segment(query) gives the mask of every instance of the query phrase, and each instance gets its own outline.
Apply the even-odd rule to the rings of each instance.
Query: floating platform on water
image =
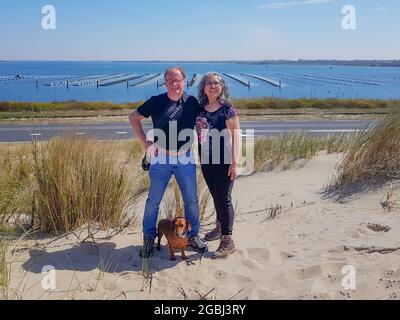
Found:
[[[330,80],[346,82],[361,84],[366,85],[380,86],[381,85],[376,83],[363,81],[348,79],[345,78],[331,77],[309,74],[298,74],[302,76],[317,78],[318,79]]]
[[[133,74],[128,74],[130,75],[114,79],[112,81],[103,83],[99,83],[99,86],[110,86],[133,80],[140,79],[150,74],[141,75]]]
[[[129,86],[135,86],[146,83],[160,76],[162,74],[160,73],[158,74],[151,74],[150,77],[147,78],[132,84],[129,84]]]
[[[189,87],[193,86],[196,81],[198,77],[199,76],[195,73],[194,75],[193,73],[192,79],[187,83],[187,87]]]
[[[79,86],[94,85],[102,81],[107,81],[107,80],[119,78],[123,76],[125,76],[128,74],[114,74],[112,75],[103,75],[100,77],[91,78],[87,78],[84,80],[79,81],[75,81],[71,84],[74,86]]]
[[[250,87],[250,81],[246,81],[234,75],[230,74],[228,74],[224,73],[224,75],[238,82],[247,87]]]
[[[282,87],[282,85],[281,81],[272,79],[270,78],[265,77],[254,74],[244,74],[243,72],[242,76],[243,75],[257,79],[267,83],[273,86],[278,87]]]
[[[79,76],[65,77],[58,81],[54,81],[49,83],[46,83],[45,86],[55,86],[68,85],[72,83],[89,80],[94,78],[97,77],[106,76],[103,74],[98,74],[100,75],[88,76]],[[74,79],[72,80],[70,82],[70,79]]]

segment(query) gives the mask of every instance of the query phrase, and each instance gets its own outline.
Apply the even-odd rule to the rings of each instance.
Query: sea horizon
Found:
[[[387,61],[380,60],[372,61],[366,60],[362,63],[354,61],[313,60],[281,61],[256,60],[252,61],[164,61],[88,61],[38,60],[30,61],[17,60],[13,61],[3,61],[0,65],[0,101],[39,102],[65,101],[69,100],[84,101],[106,101],[117,103],[145,100],[164,91],[163,76],[165,69],[179,64],[185,69],[187,77],[187,93],[197,95],[197,87],[202,76],[207,72],[216,71],[223,75],[229,87],[232,98],[255,98],[262,97],[285,98],[318,98],[381,99],[400,99],[400,67],[389,66]]]
[[[244,63],[248,62],[251,63],[266,63],[279,64],[283,63],[306,64],[310,63],[329,64],[337,62],[338,63],[363,63],[367,64],[373,62],[391,63],[400,64],[400,59],[304,59],[298,58],[300,59],[223,59],[199,60],[195,59],[181,60],[169,60],[167,59],[163,60],[153,59],[145,60],[147,59],[139,60],[127,60],[105,59],[34,59],[0,59],[0,62],[112,62],[118,63],[123,62],[130,63],[128,62],[139,63],[170,63],[174,62],[179,63],[237,63],[235,62]]]

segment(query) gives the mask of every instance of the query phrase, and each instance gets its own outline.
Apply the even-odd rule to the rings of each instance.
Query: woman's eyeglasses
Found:
[[[216,81],[209,81],[211,82],[206,82],[206,86],[213,86],[211,85],[217,86],[221,85],[221,83]]]

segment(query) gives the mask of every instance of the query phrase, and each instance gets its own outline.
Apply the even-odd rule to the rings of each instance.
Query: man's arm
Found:
[[[136,110],[129,115],[129,120],[131,124],[135,137],[140,141],[146,151],[152,144],[153,144],[153,142],[146,140],[146,136],[143,129],[141,122],[145,117],[142,115]]]

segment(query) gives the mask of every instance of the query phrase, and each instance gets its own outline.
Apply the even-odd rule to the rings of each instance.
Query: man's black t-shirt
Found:
[[[193,143],[194,135],[194,129],[197,116],[200,108],[197,99],[192,96],[184,94],[179,101],[174,101],[170,99],[166,93],[152,97],[137,109],[140,114],[146,118],[151,117],[153,124],[153,128],[161,130],[166,139],[161,139],[156,132],[154,139],[161,148],[176,151],[181,149],[181,147],[191,140]],[[178,135],[185,129],[186,129],[188,134],[181,136]]]

